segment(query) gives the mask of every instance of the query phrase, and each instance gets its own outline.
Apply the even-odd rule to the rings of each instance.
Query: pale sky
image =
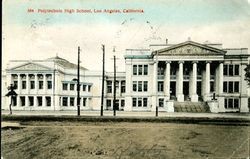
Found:
[[[74,63],[77,63],[77,47],[80,46],[82,50],[81,56],[82,66],[92,70],[101,70],[102,66],[102,55],[101,44],[105,44],[106,48],[106,64],[107,71],[113,71],[112,55],[113,57],[112,47],[116,47],[115,53],[118,58],[118,71],[124,71],[124,60],[123,56],[126,48],[146,48],[149,44],[164,43],[166,38],[168,38],[169,43],[180,43],[186,41],[189,36],[194,41],[202,43],[208,41],[216,43],[222,43],[224,48],[235,48],[237,47],[250,48],[250,0],[132,0],[105,0],[105,2],[100,0],[45,0],[41,1],[35,0],[4,0],[3,2],[3,56],[3,69],[9,60],[19,60],[32,59],[36,60],[49,58],[57,55]],[[143,9],[145,13],[70,13],[38,13],[37,9],[55,9],[64,11],[64,9],[88,9],[95,10],[114,9],[123,11],[123,9]],[[28,13],[27,9],[34,9],[35,13]]]

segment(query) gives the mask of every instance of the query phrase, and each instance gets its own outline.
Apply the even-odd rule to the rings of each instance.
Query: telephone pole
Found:
[[[105,70],[105,45],[102,45],[103,57],[103,61],[102,76],[102,88],[101,103],[101,109],[100,116],[103,116],[103,110],[104,96],[104,84]]]
[[[78,61],[77,76],[77,116],[80,116],[80,46],[78,46]]]
[[[116,116],[116,108],[117,110],[116,105],[116,57],[114,54],[114,86],[113,91],[114,89],[113,94],[114,92],[113,97],[113,112],[114,110],[113,115]]]

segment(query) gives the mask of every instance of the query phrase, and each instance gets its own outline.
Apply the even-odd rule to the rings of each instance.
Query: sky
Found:
[[[46,59],[57,55],[73,63],[77,63],[77,47],[81,46],[81,65],[91,70],[102,70],[102,52],[101,45],[104,44],[106,49],[106,67],[107,71],[113,71],[113,65],[112,56],[116,55],[117,59],[118,71],[124,71],[124,59],[125,49],[132,48],[148,48],[149,44],[160,44],[165,43],[165,39],[168,39],[169,43],[180,43],[186,41],[189,37],[194,41],[202,43],[206,41],[214,43],[222,43],[224,48],[250,48],[250,0],[132,0],[107,0],[103,1],[99,0],[45,0],[41,1],[35,0],[3,0],[3,22],[2,43],[3,69],[6,67],[9,60],[35,60]],[[110,10],[120,10],[122,13],[95,13],[94,10],[99,10],[104,11],[105,9]],[[37,11],[48,9],[61,10],[61,13],[42,13]],[[143,12],[123,13],[124,9],[144,10]],[[82,10],[91,10],[93,13],[76,13],[77,9]],[[72,10],[76,11],[72,13],[66,12]],[[35,12],[27,12],[32,9]],[[115,46],[115,52],[112,51]]]

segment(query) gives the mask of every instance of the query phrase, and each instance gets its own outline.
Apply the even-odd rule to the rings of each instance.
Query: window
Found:
[[[234,92],[239,92],[239,82],[234,82]]]
[[[106,99],[106,104],[107,108],[111,108],[111,100],[109,98],[107,101]]]
[[[86,85],[83,85],[83,91],[86,91]]]
[[[158,75],[164,75],[164,68],[162,67],[158,67]]]
[[[125,100],[121,100],[121,107],[124,107],[125,105]]]
[[[22,81],[22,89],[26,89],[26,81]]]
[[[138,92],[142,92],[142,81],[138,81]]]
[[[24,96],[20,96],[21,106],[25,106],[25,97]]]
[[[62,98],[63,100],[63,106],[68,106],[68,97],[64,97]]]
[[[224,75],[228,75],[228,65],[224,65],[223,68],[223,73]]]
[[[147,101],[148,99],[147,98],[143,98],[143,107],[147,107]]]
[[[137,91],[137,81],[133,81],[133,91]]]
[[[125,93],[126,88],[125,85],[125,81],[121,81],[121,93]]]
[[[227,109],[238,109],[239,107],[239,99],[237,98],[225,98],[224,101],[224,107]]]
[[[234,75],[233,72],[233,65],[229,65],[229,76],[233,76]]]
[[[138,75],[142,75],[142,65],[138,65]]]
[[[138,107],[142,107],[142,98],[138,98],[137,101],[138,99]]]
[[[91,90],[91,86],[89,84],[88,88],[88,92],[92,91]]]
[[[233,90],[233,82],[229,82],[229,87],[228,85],[229,89],[228,92],[231,93],[235,92]]]
[[[144,65],[144,75],[148,75],[148,65]]]
[[[223,84],[223,92],[226,93],[239,93],[239,81],[224,81]]]
[[[29,106],[34,106],[34,97],[30,96],[28,97],[29,101]]]
[[[234,75],[239,75],[239,65],[233,65],[235,66],[234,69]]]
[[[210,82],[210,92],[214,92],[215,91],[214,88],[214,82]]]
[[[47,89],[52,89],[52,81],[47,81]]]
[[[223,92],[227,93],[227,82],[223,82]]]
[[[70,84],[70,90],[74,90],[75,84]]]
[[[35,89],[35,81],[30,81],[30,89]]]
[[[15,88],[18,89],[18,81],[14,81],[14,83],[13,83]]]
[[[135,107],[137,106],[137,98],[132,98],[132,102],[134,108]]]
[[[83,98],[83,106],[85,107],[86,106],[86,102],[87,98]]]
[[[164,98],[159,98],[159,104],[158,102],[159,106],[159,107],[163,107],[164,105]]]
[[[161,81],[159,82],[158,83],[158,92],[163,92],[164,90],[164,83],[165,82]]]
[[[62,84],[63,90],[68,90],[68,84],[67,83],[64,83]]]
[[[143,91],[146,92],[148,91],[148,81],[144,81],[143,84]]]
[[[107,81],[107,93],[112,93],[112,81]]]
[[[45,97],[46,99],[46,104],[47,106],[51,106],[51,97],[47,96]]]
[[[74,97],[70,97],[70,106],[74,106],[74,102],[75,98]]]
[[[42,106],[42,97],[40,96],[37,97],[38,105],[38,106]]]
[[[43,89],[43,81],[39,81],[39,89]]]
[[[13,96],[12,101],[13,99],[13,106],[17,106],[17,96]]]
[[[137,75],[137,65],[133,65],[133,75]]]

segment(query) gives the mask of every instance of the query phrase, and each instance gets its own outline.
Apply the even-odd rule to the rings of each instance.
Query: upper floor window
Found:
[[[39,89],[43,89],[43,81],[39,81]]]
[[[112,81],[107,81],[107,93],[112,93]]]
[[[239,91],[239,81],[224,81],[223,84],[223,92],[226,93],[238,93]]]
[[[70,84],[70,90],[74,90],[75,84]]]
[[[164,82],[163,81],[159,81],[158,84],[158,92],[163,92],[164,90]]]
[[[148,90],[148,81],[133,81],[133,83],[132,87],[134,92],[138,91],[139,92],[143,92],[141,91],[147,92]]]
[[[83,85],[83,91],[86,91],[86,85]]]
[[[223,74],[226,76],[234,76],[237,75],[235,76],[239,75],[239,65],[235,64],[225,64],[223,67]]]
[[[22,81],[22,89],[26,89],[26,81]]]
[[[121,81],[121,93],[125,93],[125,89],[126,89],[125,85],[125,81]]]
[[[67,83],[64,83],[62,84],[63,90],[68,90],[68,84]]]
[[[148,75],[148,65],[133,65],[133,75]]]
[[[35,89],[35,81],[30,81],[30,89]]]
[[[47,81],[47,89],[52,89],[52,81]]]

